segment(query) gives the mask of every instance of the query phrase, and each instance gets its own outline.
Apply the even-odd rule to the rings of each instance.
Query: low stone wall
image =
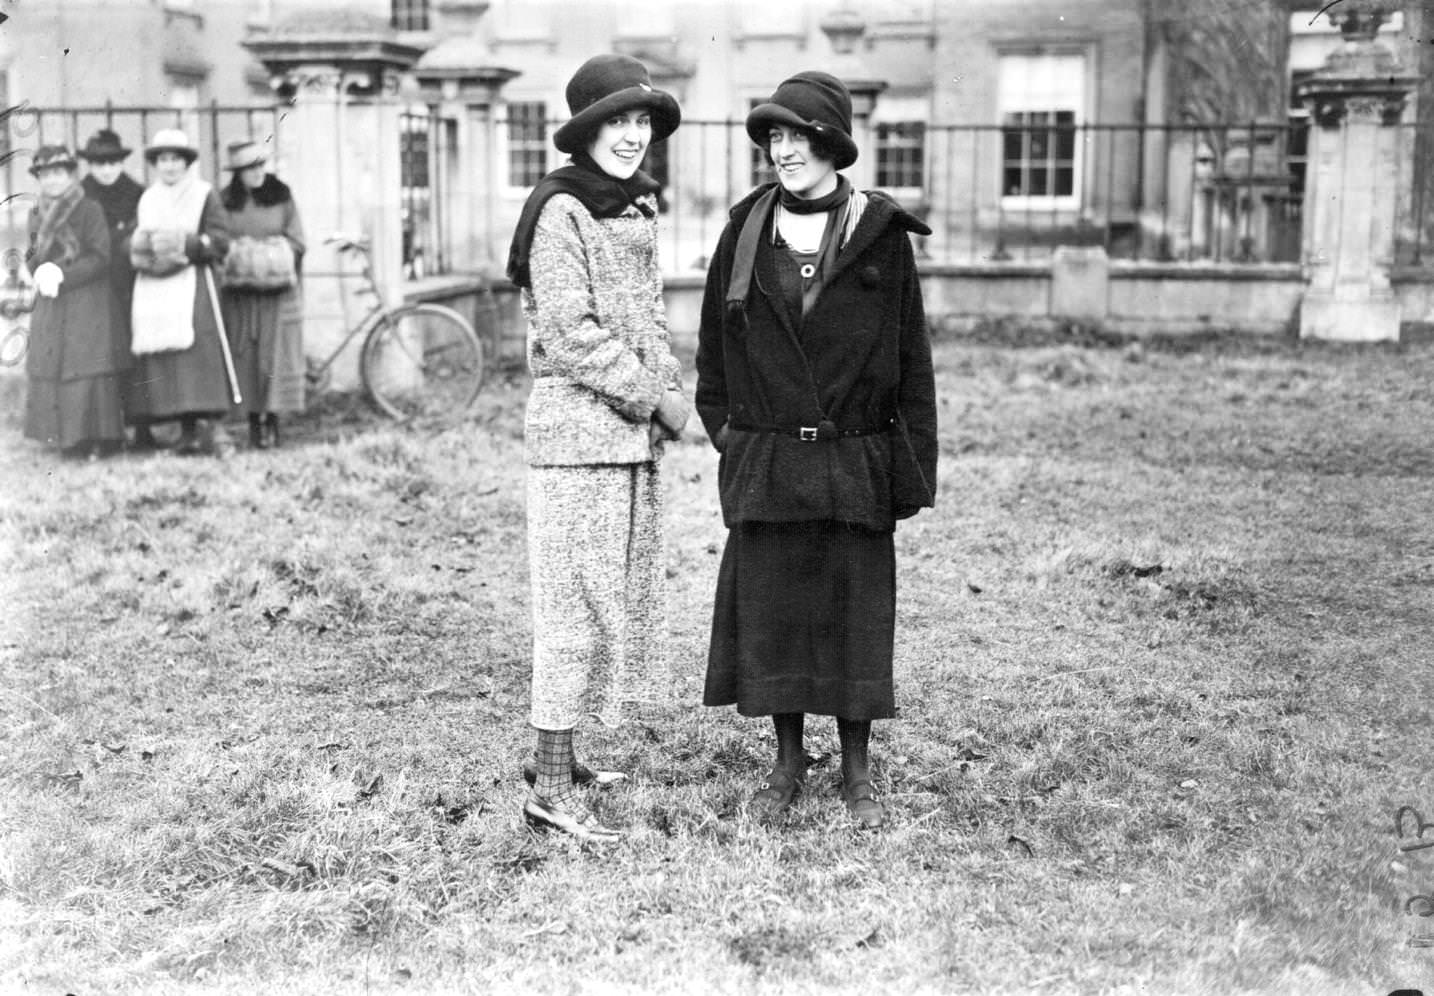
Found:
[[[1061,258],[1042,263],[920,264],[926,310],[934,328],[957,334],[992,320],[1038,324],[1068,321],[1091,325],[1125,336],[1179,335],[1221,331],[1263,336],[1294,335],[1298,333],[1300,304],[1307,287],[1299,264],[1172,263],[1095,259],[1084,249],[1068,268]],[[669,323],[679,347],[694,348],[705,281],[702,275],[681,275],[664,281]],[[1405,326],[1434,323],[1434,273],[1398,273],[1394,286],[1402,305]],[[502,317],[504,357],[521,362],[526,332],[514,288],[504,280],[494,285]]]

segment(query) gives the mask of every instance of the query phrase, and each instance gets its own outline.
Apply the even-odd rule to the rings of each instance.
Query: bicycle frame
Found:
[[[366,336],[389,309],[373,273],[369,249],[361,240],[338,237],[333,237],[324,241],[337,245],[337,254],[342,257],[352,254],[358,255],[362,262],[359,275],[364,285],[354,292],[355,297],[369,295],[373,297],[373,303],[357,322],[353,324],[330,354],[319,363],[308,367],[306,377],[310,384],[323,384],[328,370],[356,338]],[[338,275],[341,281],[347,280],[350,275],[340,271]]]

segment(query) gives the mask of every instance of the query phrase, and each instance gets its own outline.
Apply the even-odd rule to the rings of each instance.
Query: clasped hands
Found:
[[[673,389],[668,389],[660,400],[652,415],[649,427],[649,435],[650,443],[655,444],[660,440],[676,440],[681,434],[691,413],[691,407],[680,391]]]
[[[63,271],[53,262],[46,262],[41,264],[34,270],[33,277],[37,291],[42,297],[53,298],[57,297],[60,285],[64,279]]]

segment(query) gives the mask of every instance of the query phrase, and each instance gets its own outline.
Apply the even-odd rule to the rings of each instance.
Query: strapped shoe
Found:
[[[561,831],[581,840],[597,842],[612,842],[621,839],[620,831],[607,827],[600,822],[596,814],[580,803],[570,802],[562,805],[550,802],[534,794],[530,794],[524,803],[523,814],[527,823],[537,829]]]
[[[792,775],[780,769],[773,769],[755,792],[749,803],[749,810],[753,816],[769,820],[780,816],[787,811],[796,797],[801,793],[803,786],[803,779]]]
[[[874,787],[870,781],[864,779],[842,784],[841,793],[849,811],[864,829],[875,829],[881,827],[885,821],[884,807],[878,799]]]
[[[622,772],[594,770],[574,761],[572,765],[572,780],[574,785],[585,787],[589,786],[606,787],[626,780],[628,776]],[[523,779],[531,786],[536,783],[537,773],[536,761],[531,758],[523,764]]]

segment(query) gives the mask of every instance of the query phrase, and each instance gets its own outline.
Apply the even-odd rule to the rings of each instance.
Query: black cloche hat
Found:
[[[838,170],[856,162],[858,151],[852,136],[852,104],[849,92],[841,81],[828,73],[817,71],[806,71],[797,74],[781,83],[768,101],[753,108],[746,120],[746,129],[751,140],[760,147],[767,148],[769,130],[773,124],[802,129],[811,133],[817,143],[829,151]]]
[[[614,114],[640,107],[648,108],[652,117],[652,141],[657,142],[669,136],[680,125],[681,115],[678,103],[670,94],[653,88],[648,71],[640,61],[627,55],[606,54],[592,57],[579,68],[568,83],[565,94],[571,118],[554,133],[554,143],[561,152],[572,154],[583,151],[601,125]]]

